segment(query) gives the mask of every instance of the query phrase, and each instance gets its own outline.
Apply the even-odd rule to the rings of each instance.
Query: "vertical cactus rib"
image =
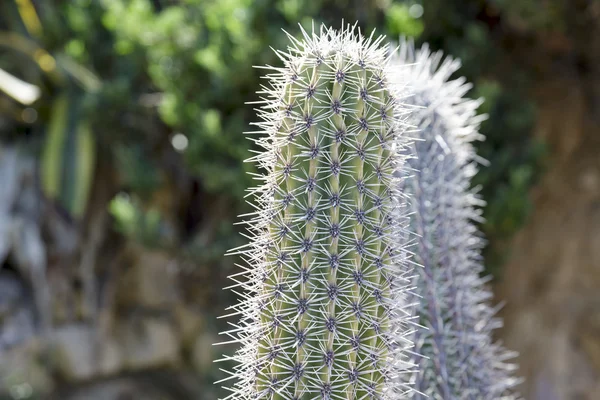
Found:
[[[414,338],[416,350],[422,357],[414,358],[419,370],[410,379],[416,384],[412,399],[463,399],[484,400],[515,399],[514,387],[519,381],[512,376],[515,366],[505,361],[515,356],[492,340],[492,333],[501,323],[490,304],[492,293],[486,286],[486,279],[479,277],[483,270],[481,255],[484,240],[474,224],[480,220],[482,202],[471,187],[471,179],[477,171],[477,158],[472,142],[483,138],[479,131],[479,125],[486,116],[476,115],[480,101],[463,97],[471,87],[463,78],[451,80],[451,76],[460,66],[459,61],[443,57],[442,53],[431,53],[427,46],[415,51],[412,43],[402,42],[398,58],[393,61],[397,72],[410,82],[413,96],[407,101],[416,107],[409,121],[417,130],[412,150],[413,157],[408,161],[413,175],[402,182],[402,189],[412,196],[411,230],[417,234],[415,244],[410,248],[420,266],[416,292],[422,297],[416,313],[423,328],[416,330]]]
[[[291,44],[286,52],[276,51],[284,67],[268,67],[267,85],[262,88],[255,142],[264,149],[252,158],[265,173],[256,177],[260,184],[250,191],[256,211],[246,216],[249,244],[231,252],[242,257],[241,273],[234,276],[233,290],[241,297],[228,316],[240,319],[225,334],[241,347],[235,354],[222,359],[234,365],[228,372],[231,381],[228,399],[308,400],[313,399],[401,399],[411,389],[400,377],[410,366],[407,298],[409,293],[411,271],[398,237],[407,228],[406,205],[400,192],[400,171],[405,163],[408,139],[404,136],[406,112],[389,77],[389,50],[381,37],[363,37],[354,25],[338,31],[321,27],[319,33],[302,31],[302,40],[289,36]]]

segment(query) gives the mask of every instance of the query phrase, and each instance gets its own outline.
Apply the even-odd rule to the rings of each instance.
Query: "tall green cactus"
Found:
[[[397,377],[408,368],[406,297],[410,271],[397,237],[404,230],[403,203],[396,172],[405,163],[401,150],[408,144],[404,136],[403,109],[391,89],[388,72],[388,47],[381,45],[383,38],[364,37],[352,27],[337,31],[321,27],[320,33],[304,33],[303,41],[292,38],[288,52],[277,52],[285,67],[268,67],[267,86],[263,87],[257,143],[266,150],[252,159],[267,173],[256,177],[263,183],[253,190],[256,212],[247,217],[250,244],[234,252],[242,255],[244,272],[234,277],[242,299],[231,311],[240,320],[227,335],[242,348],[235,354],[224,359],[237,365],[229,372],[233,381],[228,399],[399,399],[409,388]]]
[[[501,324],[489,303],[493,295],[486,287],[486,280],[480,277],[483,270],[480,252],[483,241],[474,223],[481,220],[481,201],[470,187],[470,180],[477,171],[477,157],[471,142],[482,139],[479,130],[480,123],[485,117],[475,113],[481,102],[463,97],[471,87],[463,78],[450,80],[451,75],[458,70],[461,62],[449,58],[443,59],[442,53],[431,53],[426,46],[415,52],[412,44],[404,42],[394,63],[398,71],[411,85],[413,96],[406,101],[416,107],[409,121],[418,129],[409,164],[413,170],[411,177],[403,181],[402,190],[411,195],[411,230],[417,234],[414,246],[410,248],[421,267],[416,290],[422,299],[415,312],[423,328],[417,329],[414,336],[416,356],[417,372],[410,378],[416,387],[411,399],[462,399],[485,400],[512,399],[517,398],[510,392],[519,380],[512,377],[513,365],[505,362],[514,355],[492,341],[492,331]]]

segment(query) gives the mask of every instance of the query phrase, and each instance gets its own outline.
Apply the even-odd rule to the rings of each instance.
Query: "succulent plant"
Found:
[[[403,180],[401,189],[411,197],[411,231],[417,234],[410,249],[419,265],[416,287],[421,300],[415,312],[421,327],[414,332],[417,372],[409,379],[416,384],[411,399],[463,399],[492,400],[516,398],[510,391],[519,381],[511,376],[515,367],[506,361],[515,355],[493,341],[491,332],[502,324],[490,304],[492,293],[486,286],[487,280],[479,276],[483,271],[481,252],[484,241],[475,223],[482,221],[481,212],[482,201],[471,187],[471,179],[477,171],[478,159],[472,142],[483,139],[478,127],[485,116],[476,114],[481,101],[464,98],[471,87],[464,78],[450,79],[460,66],[460,61],[430,51],[426,45],[416,51],[412,43],[402,42],[398,57],[393,62],[402,79],[410,82],[412,97],[406,101],[415,107],[408,121],[416,128],[409,163],[412,170],[407,178]]]
[[[233,277],[240,301],[228,315],[239,319],[226,334],[241,347],[235,354],[223,359],[236,365],[229,372],[231,399],[401,399],[409,389],[399,375],[410,369],[408,309],[407,305],[411,271],[397,239],[408,224],[397,171],[405,164],[405,112],[388,74],[389,51],[382,38],[364,37],[355,27],[349,26],[339,31],[321,27],[319,33],[302,31],[304,40],[292,38],[287,52],[277,51],[284,67],[268,67],[267,84],[262,90],[255,142],[264,149],[253,158],[266,173],[255,177],[262,183],[251,191],[256,211],[247,217],[249,245],[231,252],[243,256],[243,272]]]

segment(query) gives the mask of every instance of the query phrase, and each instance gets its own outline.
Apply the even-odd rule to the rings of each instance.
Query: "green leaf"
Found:
[[[54,102],[41,161],[41,184],[44,194],[51,200],[55,202],[76,218],[81,218],[85,211],[88,200],[94,173],[96,151],[95,146],[95,139],[90,126],[81,114],[79,97],[71,93],[63,93]]]
[[[393,4],[387,12],[386,17],[387,28],[392,35],[405,35],[411,37],[418,37],[423,32],[424,26],[421,20],[412,16],[409,7],[405,4]]]

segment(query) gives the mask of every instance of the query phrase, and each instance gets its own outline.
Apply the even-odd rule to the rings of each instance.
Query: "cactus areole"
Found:
[[[252,190],[255,212],[245,217],[249,233],[249,245],[232,252],[241,255],[243,272],[233,277],[240,302],[231,308],[232,329],[224,333],[240,346],[238,352],[221,360],[232,364],[226,386],[231,393],[226,399],[399,399],[407,389],[397,377],[408,368],[407,314],[404,308],[409,270],[397,237],[405,227],[403,196],[398,191],[398,169],[404,165],[404,112],[388,74],[388,48],[381,45],[383,38],[364,37],[352,26],[339,31],[322,28],[316,33],[303,31],[303,41],[292,38],[287,52],[277,52],[284,67],[268,67],[267,84],[262,89],[255,142],[265,149],[252,158],[265,173],[256,177],[261,184]]]

